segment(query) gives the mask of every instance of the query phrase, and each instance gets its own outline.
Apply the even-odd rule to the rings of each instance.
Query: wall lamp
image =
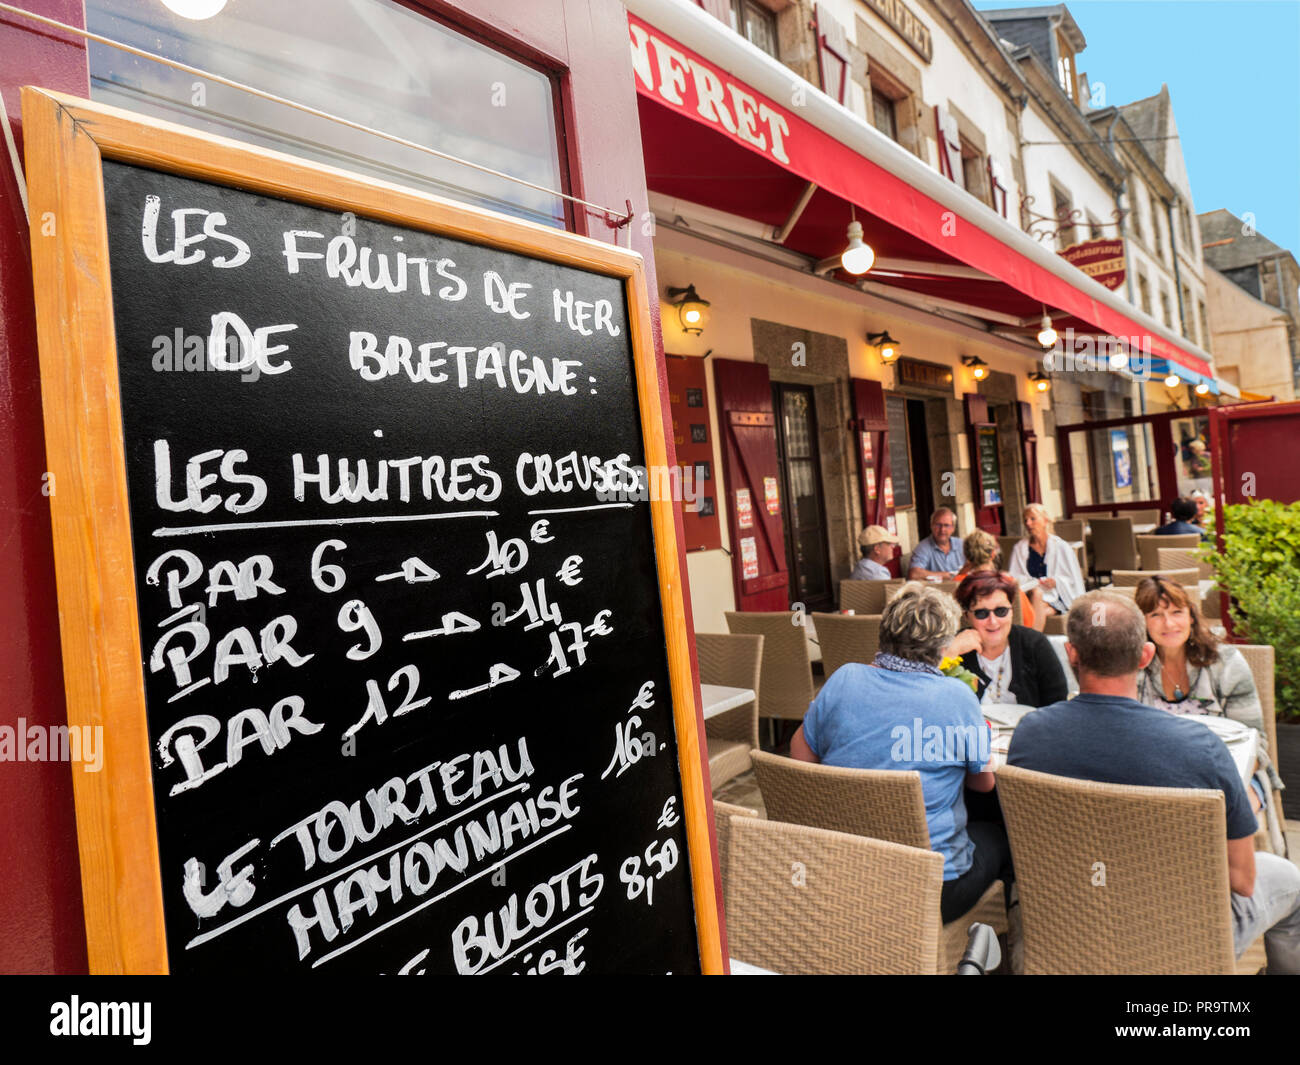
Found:
[[[868,333],[866,337],[867,343],[876,349],[883,364],[889,365],[895,362],[901,355],[901,343],[890,336],[887,330],[879,333]]]
[[[1040,371],[1035,371],[1028,374],[1028,378],[1038,392],[1043,393],[1047,392],[1050,388],[1051,383],[1048,375]]]
[[[988,370],[987,363],[977,356],[963,355],[961,358],[962,364],[972,369],[972,374],[976,380],[982,380],[988,375]]]
[[[667,289],[671,304],[676,307],[681,328],[686,334],[700,336],[707,322],[709,303],[698,296],[693,284],[684,287],[671,287]]]

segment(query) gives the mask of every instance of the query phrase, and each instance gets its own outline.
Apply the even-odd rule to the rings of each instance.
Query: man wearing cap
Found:
[[[856,564],[849,579],[858,580],[891,579],[893,575],[884,564],[892,558],[894,545],[899,544],[899,539],[882,526],[872,524],[863,529],[858,538],[862,556]]]

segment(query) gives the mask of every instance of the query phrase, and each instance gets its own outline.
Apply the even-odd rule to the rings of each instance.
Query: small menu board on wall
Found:
[[[717,503],[719,484],[713,469],[713,442],[709,429],[709,410],[704,359],[666,356],[669,397],[677,464],[675,468],[677,506],[681,514],[686,551],[711,550],[722,546]]]
[[[667,453],[641,258],[605,245],[80,101],[25,88],[24,125],[34,218],[52,211],[58,234],[33,243],[47,452],[59,490],[50,497],[69,723],[103,725],[103,772],[73,774],[91,971],[281,976],[423,973],[690,973],[722,968],[708,828],[672,500],[645,490],[645,472],[665,469]]]

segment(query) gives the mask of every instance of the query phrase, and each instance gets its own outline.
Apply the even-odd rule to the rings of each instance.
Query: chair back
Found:
[[[1085,522],[1080,517],[1070,519],[1061,519],[1053,522],[1052,531],[1055,535],[1068,542],[1075,542],[1084,540],[1084,528]]]
[[[1135,526],[1149,524],[1158,526],[1161,522],[1161,512],[1157,507],[1147,509],[1115,509],[1115,517],[1129,517]]]
[[[1194,548],[1172,548],[1161,546],[1157,550],[1157,565],[1153,568],[1158,572],[1163,573],[1172,570],[1196,569],[1200,580],[1213,579],[1215,575],[1212,565],[1201,556],[1201,552]],[[1172,537],[1163,537],[1159,539],[1169,539]],[[1144,564],[1143,569],[1149,568]]]
[[[760,716],[796,720],[802,720],[815,694],[813,678],[804,626],[797,623],[793,612],[725,612],[728,629],[734,634],[764,636],[760,675],[761,699],[759,710]]]
[[[1217,791],[1108,784],[1060,777],[1007,765],[998,770],[998,791],[1013,855],[1022,913],[1026,974],[1133,974],[1234,973],[1235,965],[1229,894],[1224,797]]]
[[[829,679],[840,666],[850,662],[870,664],[879,648],[880,614],[851,616],[839,614],[813,613],[812,618],[821,648],[824,674]]]
[[[1196,549],[1202,542],[1200,536],[1194,533],[1188,534],[1180,534],[1158,535],[1153,533],[1136,536],[1136,540],[1139,552],[1140,568],[1146,570],[1156,570],[1160,569],[1159,550],[1171,548]]]
[[[737,817],[732,820],[725,902],[728,949],[733,957],[775,972],[793,975],[934,974],[938,952],[943,858],[935,852],[777,821]]]
[[[759,813],[754,809],[713,799],[713,811],[719,870],[722,881],[725,901],[728,872],[728,861],[731,832],[731,821],[733,817],[759,818]]]
[[[1137,557],[1132,528],[1133,521],[1128,517],[1116,518],[1095,517],[1090,520],[1091,536],[1091,554],[1094,571],[1098,573],[1109,573],[1117,569],[1136,569]]]
[[[885,582],[884,600],[886,605],[907,582],[905,579],[892,579]]]
[[[1275,648],[1271,645],[1234,644],[1235,649],[1240,652],[1250,668],[1260,702],[1270,758],[1276,766],[1279,756],[1277,744],[1275,686]],[[1281,792],[1273,792],[1279,819],[1285,824],[1285,818],[1281,802]]]
[[[1003,571],[1009,570],[1012,552],[1015,547],[1023,537],[1017,536],[1007,536],[999,535],[997,538],[1001,559],[999,568]]]
[[[1155,576],[1159,576],[1173,583],[1178,583],[1194,593],[1193,598],[1199,603],[1200,596],[1199,587],[1199,569],[1193,568],[1179,570],[1143,569],[1138,570],[1116,569],[1111,572],[1112,584],[1118,586],[1137,586],[1144,580]]]
[[[755,750],[751,756],[768,819],[839,831],[925,849],[931,845],[919,772],[913,771],[849,769],[805,762]]]
[[[839,605],[841,610],[852,610],[857,614],[880,615],[884,610],[886,587],[891,582],[887,579],[863,580],[855,580],[845,579],[840,582],[839,588],[840,596]]]
[[[755,702],[714,716],[706,721],[706,730],[710,736],[720,739],[743,742],[752,747],[759,747],[758,722],[760,701],[763,636],[757,635],[696,633],[696,645],[701,683],[751,689],[755,692]]]

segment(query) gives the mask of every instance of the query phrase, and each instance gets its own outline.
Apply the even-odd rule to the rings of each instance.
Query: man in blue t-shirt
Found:
[[[1015,731],[1008,754],[1008,764],[1055,775],[1115,784],[1220,790],[1225,798],[1227,847],[1235,948],[1238,956],[1263,932],[1270,974],[1300,973],[1300,869],[1281,856],[1253,851],[1257,824],[1241,778],[1225,744],[1201,723],[1137,702],[1137,676],[1150,662],[1156,650],[1148,640],[1145,619],[1133,601],[1113,592],[1099,591],[1076,598],[1068,616],[1066,654],[1079,682],[1080,694],[1073,700],[1055,703],[1023,717]]]
[[[950,508],[942,507],[934,512],[931,519],[931,535],[920,541],[912,553],[908,574],[908,580],[952,580],[965,564],[964,550],[961,538],[954,535],[956,527],[956,516]]]

